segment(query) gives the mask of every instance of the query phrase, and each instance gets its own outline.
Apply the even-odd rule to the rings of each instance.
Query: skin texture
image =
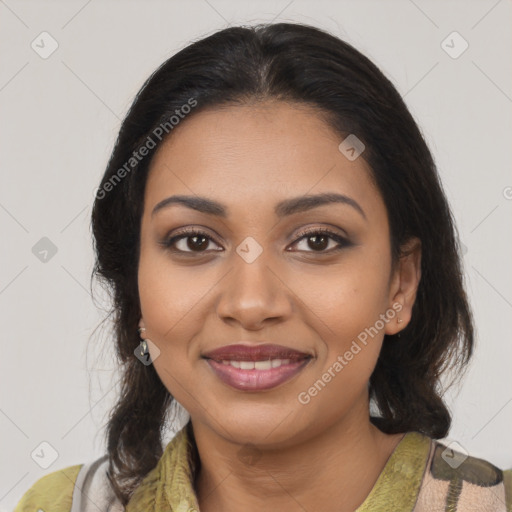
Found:
[[[364,501],[403,434],[386,435],[369,422],[368,383],[379,354],[384,335],[397,333],[408,324],[420,277],[421,246],[418,240],[411,240],[409,253],[392,273],[387,213],[382,198],[372,182],[363,157],[350,161],[337,149],[342,140],[309,106],[272,101],[199,112],[182,122],[160,148],[152,161],[145,192],[138,280],[144,333],[161,351],[153,364],[166,388],[190,413],[202,466],[195,486],[201,511],[267,510],[352,511]],[[241,340],[281,344],[313,355],[302,371],[278,387],[260,392],[236,390],[221,382],[200,354]],[[402,310],[378,332],[308,404],[299,403],[298,394],[308,390],[349,348],[358,335],[398,303]],[[281,200],[332,191],[352,197],[364,211],[366,219],[354,208],[345,204],[330,204],[278,219],[273,206]],[[229,212],[225,219],[203,213],[174,204],[151,216],[155,204],[174,194],[205,196],[224,204]],[[181,256],[160,244],[186,226],[200,228],[212,240],[202,244],[183,237],[173,246],[189,253]],[[325,227],[351,242],[335,252],[338,242],[329,237],[321,247],[299,231]],[[249,264],[235,250],[249,235],[262,247],[262,253]]]

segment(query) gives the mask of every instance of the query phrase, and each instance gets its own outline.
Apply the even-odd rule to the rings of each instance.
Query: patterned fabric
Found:
[[[452,450],[434,441],[427,465],[429,469],[425,474],[419,494],[415,512],[432,511],[446,512],[471,511],[512,511],[512,470],[503,471],[485,460],[469,456]]]
[[[394,450],[369,495],[355,512],[512,512],[512,469],[503,471],[487,461],[460,453],[418,432],[407,432]],[[125,510],[115,496],[106,479],[107,457],[102,457],[88,464],[69,467],[42,477],[27,491],[18,504],[14,512],[120,512],[189,512],[200,511],[192,483],[194,474],[188,430],[185,426],[168,444],[156,467],[141,481]]]

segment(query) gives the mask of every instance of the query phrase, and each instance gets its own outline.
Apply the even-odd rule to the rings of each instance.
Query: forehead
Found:
[[[326,192],[337,192],[352,197],[358,202],[366,205],[365,211],[382,216],[384,204],[371,179],[370,168],[362,156],[351,161],[338,149],[343,138],[328,126],[316,110],[310,106],[276,101],[268,101],[256,104],[211,109],[195,113],[181,122],[159,148],[152,161],[146,187],[146,206],[150,208],[169,195],[176,194],[198,195],[211,197],[235,208],[260,208],[269,201],[272,205],[288,197]]]

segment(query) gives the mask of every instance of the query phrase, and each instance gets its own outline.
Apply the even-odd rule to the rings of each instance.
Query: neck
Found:
[[[341,421],[302,442],[285,448],[243,447],[220,436],[203,424],[193,425],[195,438],[201,462],[196,481],[196,491],[201,512],[230,511],[244,510],[248,512],[264,509],[296,511],[313,510],[332,510],[334,503],[338,512],[352,511],[361,505],[370,492],[393,450],[402,438],[404,434],[386,435],[371,424],[367,412],[364,421]]]

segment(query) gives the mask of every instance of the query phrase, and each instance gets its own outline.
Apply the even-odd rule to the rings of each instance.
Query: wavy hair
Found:
[[[370,420],[385,433],[418,431],[435,438],[446,437],[451,424],[451,417],[443,398],[442,376],[450,369],[464,370],[473,353],[474,331],[472,315],[464,287],[461,255],[456,228],[434,161],[420,130],[395,87],[371,61],[348,43],[316,27],[292,22],[226,28],[192,43],[167,60],[145,81],[124,119],[94,202],[91,222],[96,259],[91,279],[97,278],[111,292],[112,306],[109,315],[113,321],[115,346],[122,373],[120,394],[109,418],[106,433],[111,483],[121,503],[127,504],[137,486],[163,455],[163,437],[166,415],[174,400],[151,365],[145,366],[133,354],[140,341],[137,329],[141,314],[137,279],[140,243],[140,229],[146,180],[152,157],[166,136],[172,138],[172,117],[185,112],[192,116],[205,109],[268,100],[278,100],[312,106],[341,138],[354,133],[366,146],[363,156],[370,166],[373,179],[384,200],[390,224],[390,243],[393,265],[400,259],[402,245],[412,236],[422,241],[421,278],[410,322],[399,337],[386,335],[376,366],[369,382],[369,397],[380,413]],[[165,126],[165,137],[156,137],[162,130]],[[145,158],[134,158],[143,153],[146,146]],[[194,108],[184,108],[196,101]]]

